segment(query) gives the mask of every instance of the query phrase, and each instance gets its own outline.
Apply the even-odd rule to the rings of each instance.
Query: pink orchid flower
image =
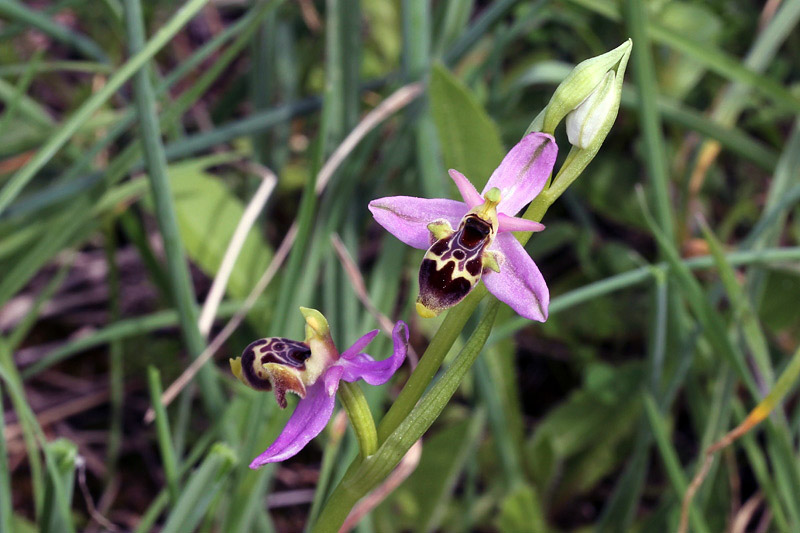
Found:
[[[461,172],[451,169],[449,173],[463,198],[463,202],[442,198],[432,199],[404,196],[387,197],[370,201],[369,208],[377,222],[401,241],[416,248],[427,250],[422,262],[419,276],[420,292],[417,302],[417,310],[422,317],[432,317],[460,302],[482,279],[489,291],[523,317],[544,322],[548,316],[549,296],[548,288],[537,266],[510,232],[517,231],[537,232],[544,229],[543,224],[514,216],[542,191],[552,170],[557,154],[557,146],[552,136],[541,133],[531,133],[526,136],[508,153],[489,179],[481,194]]]
[[[299,308],[306,319],[306,341],[300,342],[282,338],[262,338],[248,345],[241,357],[229,360],[232,371],[242,383],[257,390],[268,391],[273,390],[281,409],[287,407],[286,392],[293,392],[301,398],[294,412],[276,441],[252,461],[249,468],[256,469],[268,463],[283,461],[295,455],[325,428],[333,412],[336,394],[340,381],[352,382],[362,379],[371,385],[385,384],[401,365],[406,356],[409,335],[407,325],[401,321],[396,322],[393,331],[394,354],[378,362],[362,351],[380,331],[374,330],[361,337],[349,348],[340,354],[334,345],[327,320],[318,310]]]

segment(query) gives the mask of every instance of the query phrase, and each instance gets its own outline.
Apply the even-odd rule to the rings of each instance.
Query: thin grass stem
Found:
[[[155,113],[156,107],[155,97],[145,67],[134,75],[134,93],[141,132],[142,145],[156,209],[156,215],[164,244],[167,261],[167,269],[181,324],[181,329],[187,349],[192,357],[198,357],[205,347],[205,342],[198,328],[196,302],[177,222],[167,171],[167,162],[162,143],[158,120]],[[129,35],[131,53],[136,57],[145,51],[145,35],[140,4],[139,0],[130,0],[125,3],[126,24]],[[218,413],[223,402],[221,390],[209,368],[200,374],[202,396],[208,413]]]

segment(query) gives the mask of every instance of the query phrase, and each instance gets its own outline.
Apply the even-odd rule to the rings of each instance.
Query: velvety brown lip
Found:
[[[243,376],[252,387],[259,390],[270,391],[272,387],[267,373],[264,368],[264,364],[275,363],[293,368],[299,371],[305,370],[305,362],[311,355],[310,347],[303,343],[289,339],[277,338],[265,338],[257,340],[248,345],[243,352],[241,361]]]

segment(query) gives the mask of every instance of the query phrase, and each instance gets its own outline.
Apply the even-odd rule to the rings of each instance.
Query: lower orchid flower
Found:
[[[420,292],[417,301],[417,310],[422,317],[432,317],[460,302],[483,279],[488,290],[523,317],[544,322],[548,316],[549,291],[540,271],[522,246],[510,232],[517,231],[535,232],[545,229],[541,223],[513,216],[542,191],[552,170],[557,154],[557,146],[552,136],[541,133],[531,133],[523,138],[506,156],[491,176],[481,195],[464,175],[454,169],[449,171],[464,201],[445,199],[427,199],[405,196],[387,197],[370,201],[369,208],[377,222],[403,242],[418,249],[427,249],[419,273]]]
[[[324,429],[332,414],[340,381],[352,382],[362,379],[371,385],[382,385],[390,379],[405,359],[409,335],[407,325],[401,321],[396,322],[393,331],[394,352],[389,358],[377,361],[362,351],[380,331],[374,330],[361,337],[349,348],[340,354],[333,342],[327,320],[318,310],[300,307],[306,322],[306,338],[304,343],[277,337],[260,339],[248,345],[241,357],[229,360],[232,371],[242,383],[257,390],[268,391],[272,389],[281,408],[287,407],[286,392],[296,393],[301,399],[280,435],[270,447],[252,461],[249,467],[255,469],[269,463],[282,461],[293,456]]]

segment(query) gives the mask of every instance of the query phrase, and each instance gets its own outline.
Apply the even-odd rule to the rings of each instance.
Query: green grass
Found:
[[[770,532],[800,529],[796,384],[800,248],[800,127],[798,2],[762,6],[749,2],[543,0],[362,2],[358,0],[225,2],[0,0],[0,403],[5,438],[0,445],[0,531],[84,531],[107,519],[124,531],[333,531],[359,499],[381,485],[421,436],[423,449],[415,471],[371,501],[357,531],[669,531],[679,527],[682,498],[710,447],[765,400],[774,413],[716,457],[693,499],[688,520],[690,531],[722,531],[751,504]],[[574,65],[630,39],[634,42],[618,116],[599,153],[563,196],[542,195],[527,212],[548,227],[525,244],[551,288],[550,319],[543,325],[518,317],[479,286],[463,303],[437,319],[423,320],[414,313],[420,252],[403,245],[376,225],[365,206],[376,197],[398,195],[457,197],[445,170],[458,168],[480,188],[504,155],[534,121]],[[230,374],[227,361],[255,339],[273,335],[302,339],[299,305],[323,311],[341,348],[380,324],[358,297],[330,241],[336,235],[351,255],[373,307],[391,320],[408,321],[418,367],[404,366],[386,386],[353,385],[341,390],[359,431],[336,421],[291,460],[251,472],[247,465],[276,438],[294,407],[281,412],[272,395],[245,389]],[[243,247],[209,339],[198,330],[197,314],[237,223],[259,183],[255,164],[269,167],[280,180]],[[298,232],[284,263],[236,332],[168,407],[157,400],[238,309],[293,224]],[[402,86],[420,80],[427,88],[420,97],[390,113],[356,144],[319,194],[318,173],[364,115]],[[383,359],[393,345],[383,333],[369,345],[369,353]],[[563,124],[555,130],[562,165],[570,149]],[[155,422],[142,421],[153,405]]]

